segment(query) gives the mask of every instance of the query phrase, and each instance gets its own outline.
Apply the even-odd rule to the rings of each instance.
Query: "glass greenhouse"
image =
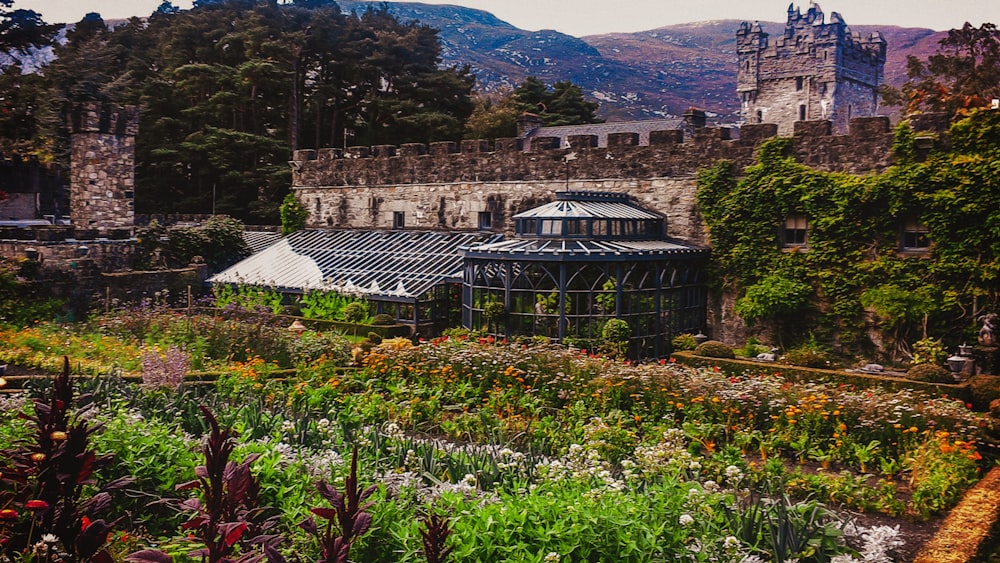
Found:
[[[542,336],[588,349],[603,343],[602,330],[609,319],[623,319],[629,327],[628,355],[633,358],[659,357],[669,353],[672,336],[683,333],[696,333],[705,329],[707,293],[704,268],[708,250],[666,238],[666,219],[636,204],[627,194],[600,192],[558,192],[555,201],[514,216],[516,239],[480,244],[464,249],[463,324],[466,328],[484,330],[498,338],[509,339],[524,336]]]

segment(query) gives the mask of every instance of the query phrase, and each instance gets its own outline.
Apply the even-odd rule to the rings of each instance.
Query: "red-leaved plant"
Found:
[[[445,563],[452,552],[453,548],[447,546],[447,540],[452,532],[449,521],[445,518],[435,513],[432,513],[422,521],[423,527],[419,530],[422,538],[423,548],[423,553],[428,563]]]
[[[365,501],[375,492],[377,485],[372,485],[362,491],[358,489],[357,464],[358,453],[356,444],[352,450],[351,467],[342,493],[324,481],[319,481],[316,486],[321,495],[331,504],[330,508],[320,507],[309,510],[315,515],[328,521],[322,533],[311,516],[307,518],[299,524],[301,528],[318,539],[322,551],[322,556],[317,563],[347,563],[352,543],[370,529],[372,522],[372,516],[364,511],[374,503]]]
[[[95,475],[111,461],[111,455],[99,456],[89,448],[89,437],[101,428],[100,424],[91,425],[83,419],[87,409],[88,395],[75,396],[68,357],[64,357],[62,373],[54,378],[51,390],[33,401],[33,413],[19,413],[19,418],[29,421],[34,428],[32,435],[0,453],[0,550],[0,560],[10,560],[29,549],[44,549],[46,554],[63,561],[92,561],[100,563],[109,563],[113,560],[105,547],[108,535],[115,522],[107,522],[97,516],[111,504],[110,491],[121,488],[132,482],[131,478],[122,478],[108,483],[98,492],[85,499],[83,490],[96,484]],[[57,541],[41,541],[49,535],[54,536]]]
[[[266,558],[270,563],[284,563],[284,559],[277,550],[277,545],[284,539],[279,534],[267,534],[278,522],[278,515],[266,516],[272,509],[258,506],[260,485],[250,472],[250,464],[260,456],[255,454],[247,456],[240,464],[229,460],[235,446],[235,432],[230,429],[223,430],[210,410],[201,405],[201,409],[211,428],[204,446],[205,465],[195,468],[196,480],[177,485],[176,490],[201,490],[200,496],[174,502],[180,510],[193,516],[181,526],[196,535],[204,546],[190,553],[191,557],[199,558],[209,563],[255,563]],[[144,550],[128,555],[127,561],[146,563],[167,563],[172,560],[168,554],[155,550]]]

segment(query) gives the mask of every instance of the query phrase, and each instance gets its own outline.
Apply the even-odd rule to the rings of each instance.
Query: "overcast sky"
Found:
[[[606,33],[643,31],[672,24],[722,19],[784,21],[788,0],[538,0],[428,0],[427,3],[460,5],[486,10],[517,27],[528,30],[553,29],[576,36]],[[978,27],[983,22],[1000,23],[1000,0],[827,0],[819,3],[828,19],[831,12],[839,12],[848,24],[875,24],[920,27],[942,30],[960,27],[967,21]],[[31,9],[41,13],[46,21],[53,23],[78,22],[87,12],[98,12],[106,19],[126,18],[134,15],[149,16],[162,0],[15,0],[14,8]],[[185,9],[191,6],[192,0],[172,0],[175,6]],[[805,11],[810,3],[796,2]]]

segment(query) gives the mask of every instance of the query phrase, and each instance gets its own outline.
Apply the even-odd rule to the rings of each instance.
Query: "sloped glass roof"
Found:
[[[548,218],[558,219],[567,218],[595,218],[649,220],[661,220],[661,216],[647,210],[632,202],[627,194],[603,192],[571,191],[569,192],[556,192],[556,200],[515,215],[514,219],[522,219],[533,218],[539,219]]]
[[[268,286],[287,291],[330,290],[348,294],[402,298],[418,298],[439,283],[462,280],[462,258],[459,249],[473,245],[491,243],[502,239],[502,234],[459,232],[302,230],[290,235],[209,279],[209,283],[234,283]]]

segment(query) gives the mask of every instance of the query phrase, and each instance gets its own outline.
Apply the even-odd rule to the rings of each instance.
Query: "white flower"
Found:
[[[544,563],[558,563],[561,558],[559,554],[555,552],[549,552],[544,558]]]
[[[53,544],[58,542],[58,538],[54,534],[46,533],[41,536],[41,541],[46,543]]]
[[[684,526],[688,526],[694,523],[694,519],[691,515],[687,514],[682,514],[679,518],[680,525]]]
[[[742,476],[742,472],[740,468],[734,465],[729,465],[724,470],[726,477],[730,479],[734,479]]]
[[[690,469],[688,470],[696,471],[700,470],[702,466],[701,465],[698,461],[691,461],[688,467]]]
[[[724,540],[723,545],[725,550],[730,551],[736,551],[740,546],[740,540],[733,536],[727,536]]]

